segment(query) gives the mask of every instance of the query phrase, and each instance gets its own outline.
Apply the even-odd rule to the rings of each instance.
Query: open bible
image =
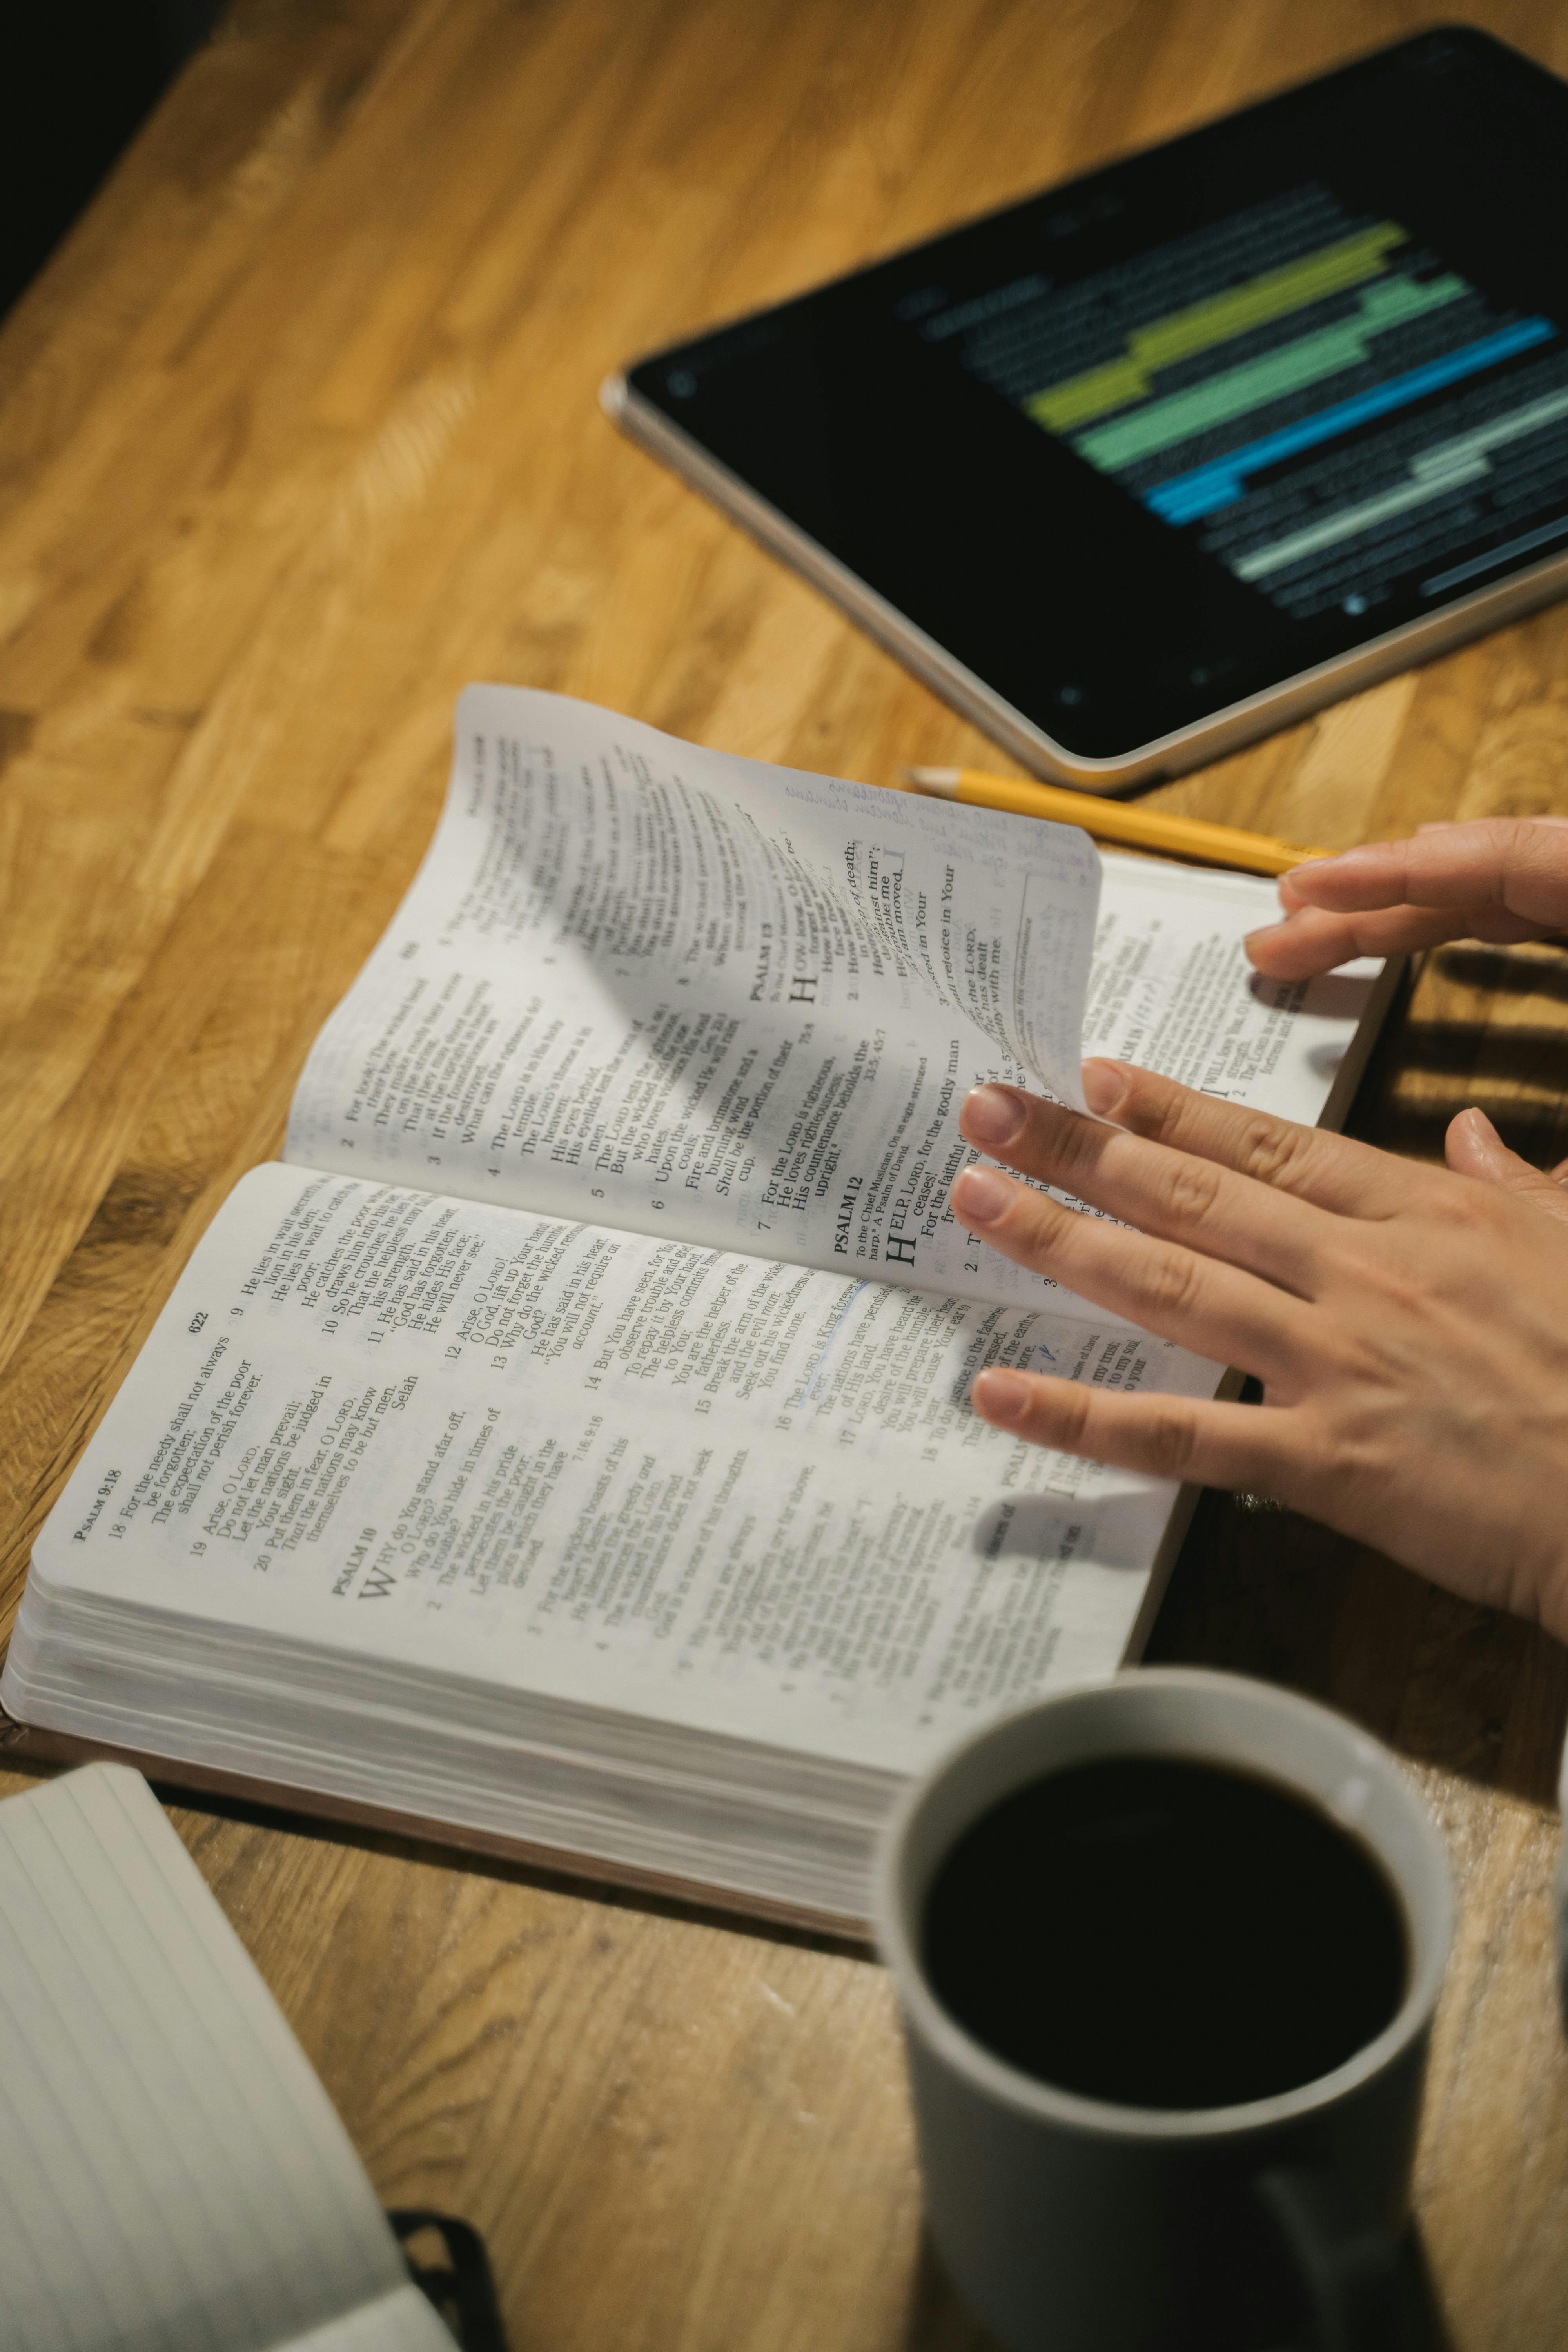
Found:
[[[821,1919],[861,1919],[871,1841],[901,1778],[986,1717],[1135,1655],[1184,1518],[1174,1486],[1033,1449],[979,1422],[966,1398],[982,1366],[1028,1365],[1111,1387],[1213,1393],[1225,1371],[1004,1260],[953,1222],[948,1192],[969,1153],[955,1123],[965,1088],[999,1076],[1080,1106],[1079,1055],[1104,1051],[1303,1121],[1339,1117],[1394,981],[1375,964],[1282,987],[1251,976],[1239,942],[1274,907],[1272,888],[1244,877],[1105,857],[1077,830],[761,766],[541,692],[476,686],[461,697],[449,795],[430,852],[379,946],[313,1046],[294,1097],[284,1159],[246,1176],[206,1233],[37,1542],[0,1696],[32,1739],[158,1759],[159,1771],[548,1855],[578,1867]]]

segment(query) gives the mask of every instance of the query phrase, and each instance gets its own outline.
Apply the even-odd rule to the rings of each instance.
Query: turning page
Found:
[[[459,699],[453,780],[433,846],[395,921],[313,1049],[293,1107],[285,1157],[299,1163],[977,1297],[1038,1297],[1042,1286],[955,1228],[947,1194],[968,1153],[956,1127],[963,1091],[987,1076],[1023,1079],[1081,1108],[1079,1044],[1099,897],[1099,854],[1082,833],[775,768],[694,747],[582,703],[516,688],[471,686]]]
[[[1039,1300],[1055,1289],[956,1226],[947,1196],[969,1152],[956,1126],[963,1092],[986,1077],[1018,1080],[1079,1106],[1080,1053],[1109,1051],[1209,1091],[1312,1123],[1371,1002],[1375,963],[1308,983],[1268,983],[1249,971],[1243,937],[1276,911],[1272,887],[1255,878],[1099,855],[1078,830],[791,772],[693,747],[578,701],[510,688],[471,687],[459,700],[454,771],[437,835],[403,907],[312,1051],[293,1104],[286,1156],[294,1162],[987,1300]]]

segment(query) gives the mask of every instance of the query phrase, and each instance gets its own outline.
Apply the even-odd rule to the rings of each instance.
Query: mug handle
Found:
[[[1280,2167],[1263,2171],[1254,2182],[1255,2191],[1283,2242],[1290,2264],[1303,2290],[1311,2332],[1308,2341],[1311,2352],[1415,2352],[1416,2312],[1394,2233],[1382,2221],[1371,2221],[1356,2207],[1340,2173],[1324,2167]]]

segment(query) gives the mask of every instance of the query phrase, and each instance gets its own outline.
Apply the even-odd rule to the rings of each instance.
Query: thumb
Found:
[[[1568,1166],[1549,1175],[1537,1170],[1505,1146],[1491,1122],[1479,1108],[1468,1108],[1456,1117],[1446,1132],[1446,1159],[1450,1169],[1511,1192],[1532,1202],[1548,1214],[1568,1221]]]

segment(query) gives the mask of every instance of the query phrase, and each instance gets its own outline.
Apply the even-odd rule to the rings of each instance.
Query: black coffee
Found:
[[[1372,1853],[1319,1810],[1275,1783],[1195,1761],[1130,1758],[1099,1760],[1042,1778],[999,1803],[967,1831],[938,1870],[925,1909],[922,1954],[932,1988],[952,2016],[994,2053],[1045,2082],[1101,2100],[1152,2108],[1198,2109],[1239,2104],[1294,2088],[1329,2073],[1387,2026],[1404,1998],[1408,1959],[1402,1905]]]

